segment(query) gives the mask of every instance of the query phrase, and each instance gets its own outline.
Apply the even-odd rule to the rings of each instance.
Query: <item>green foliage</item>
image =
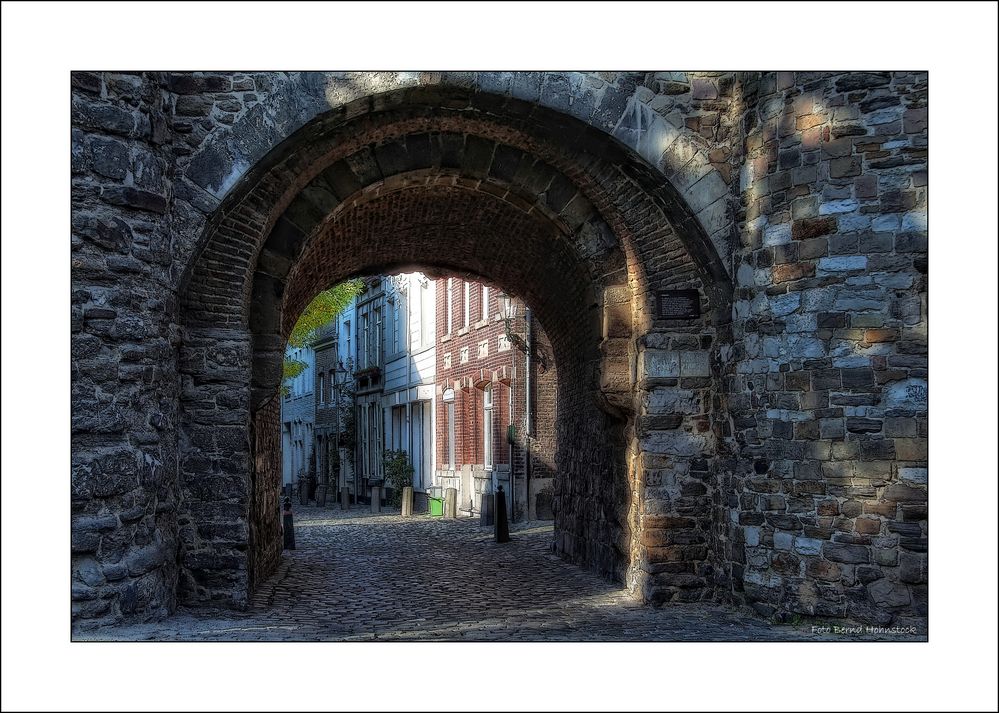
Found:
[[[291,391],[287,382],[301,374],[307,367],[306,363],[296,359],[285,358],[283,362],[282,384],[281,391],[282,395],[286,395]]]
[[[298,360],[290,359],[285,359],[283,366],[283,379],[291,379],[297,377],[306,369],[307,365],[306,363]]]
[[[408,453],[404,450],[385,450],[383,458],[384,470],[386,479],[392,488],[391,506],[401,507],[402,491],[404,487],[411,486],[414,473],[414,468],[409,459]]]
[[[338,284],[330,289],[320,292],[305,309],[294,326],[288,340],[288,347],[299,348],[313,345],[320,330],[329,324],[350,305],[351,301],[365,290],[363,280],[356,278]],[[286,395],[291,391],[288,382],[302,373],[307,365],[300,361],[284,358],[281,394]]]
[[[288,339],[289,346],[297,348],[311,346],[315,339],[318,331],[330,323],[350,305],[351,301],[363,291],[364,285],[363,280],[355,278],[339,284],[318,294],[300,315]]]

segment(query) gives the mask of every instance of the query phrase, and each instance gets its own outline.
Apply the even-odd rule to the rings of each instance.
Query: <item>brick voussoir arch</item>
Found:
[[[285,280],[286,287],[281,294],[282,304],[272,306],[281,310],[280,339],[285,339],[302,309],[316,292],[355,273],[381,274],[415,266],[467,277],[523,296],[540,315],[548,312],[555,318],[555,303],[562,295],[571,295],[583,313],[599,308],[597,290],[608,272],[595,269],[601,261],[584,262],[571,241],[572,233],[558,217],[532,205],[500,185],[461,177],[449,172],[433,175],[420,171],[368,186],[338,205],[329,216],[314,227],[292,269],[284,275],[259,269],[254,280]],[[400,216],[413,194],[428,202],[437,201],[448,205],[446,218],[427,226],[414,221],[398,226]],[[359,259],[351,269],[330,270],[331,247],[342,255],[366,250],[372,237],[379,235],[373,259]],[[414,235],[426,236],[428,229],[435,234],[462,234],[462,238],[479,236],[464,254],[457,243],[448,239],[418,241],[409,239]],[[373,205],[391,217],[395,224],[376,231],[370,219],[357,217]],[[559,268],[562,280],[540,279],[533,285],[524,277],[532,272],[547,276]],[[359,242],[352,227],[363,220],[366,232]],[[621,257],[611,253],[599,256],[604,264],[620,262]],[[509,220],[510,231],[499,231],[499,220]],[[501,266],[492,264],[501,258],[506,262]]]
[[[241,179],[250,175],[273,148],[300,129],[316,130],[316,119],[325,115],[331,122],[347,122],[364,115],[422,101],[429,105],[465,110],[482,107],[522,118],[545,113],[547,123],[562,130],[585,125],[600,133],[613,136],[634,155],[675,186],[679,196],[693,207],[700,225],[726,260],[731,236],[732,215],[721,199],[727,192],[727,183],[711,165],[708,148],[675,117],[666,118],[650,105],[651,93],[641,85],[644,73],[562,72],[458,72],[360,73],[306,72],[285,74],[282,81],[266,80],[273,89],[228,131],[217,135],[191,160],[188,170],[196,183],[217,199],[223,199]],[[687,81],[681,72],[674,78]]]
[[[253,237],[262,225],[267,233],[275,220],[313,179],[347,154],[359,157],[351,167],[363,174],[372,164],[377,172],[381,167],[370,147],[390,146],[407,136],[428,133],[454,133],[474,138],[456,151],[474,154],[483,139],[544,161],[571,183],[601,212],[618,233],[627,254],[635,253],[628,225],[616,215],[634,209],[621,203],[639,195],[664,216],[696,264],[712,302],[727,303],[731,290],[727,272],[728,256],[719,252],[678,190],[657,170],[616,141],[577,120],[507,97],[463,93],[447,87],[454,97],[450,104],[458,108],[439,108],[439,95],[424,89],[409,89],[355,101],[352,105],[325,113],[300,130],[306,137],[297,136],[278,146],[229,190],[198,243],[209,256],[220,260],[232,253],[253,255]],[[209,145],[188,164],[186,179],[212,191],[211,175],[198,170],[207,159],[221,160],[219,143]],[[228,154],[260,142],[258,122],[247,125],[237,124],[222,153]],[[485,171],[493,170],[493,160],[501,170],[503,151],[469,158],[486,164]],[[198,276],[186,271],[181,293],[197,292]],[[228,232],[229,240],[213,246],[206,236]],[[309,147],[307,154],[295,150],[307,138]],[[390,151],[381,150],[382,160],[391,163]],[[244,298],[249,296],[249,284],[242,284]],[[242,166],[246,159],[236,158],[235,163]],[[635,265],[642,261],[633,255]]]

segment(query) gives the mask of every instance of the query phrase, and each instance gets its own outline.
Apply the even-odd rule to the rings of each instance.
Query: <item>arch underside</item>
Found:
[[[285,339],[298,314],[318,291],[351,276],[417,266],[475,276],[523,298],[535,311],[550,337],[558,374],[555,549],[566,558],[623,581],[642,557],[641,432],[642,395],[634,365],[643,336],[654,330],[695,334],[727,316],[730,288],[721,259],[677,193],[641,160],[579,121],[512,100],[476,95],[477,108],[452,108],[438,91],[407,92],[404,102],[376,112],[372,101],[323,117],[297,132],[246,175],[215,214],[183,293],[182,414],[181,600],[186,602],[243,601],[256,582],[274,568],[280,553],[278,518],[277,391]],[[676,326],[655,318],[653,296],[666,287],[699,289],[705,315],[697,325]]]

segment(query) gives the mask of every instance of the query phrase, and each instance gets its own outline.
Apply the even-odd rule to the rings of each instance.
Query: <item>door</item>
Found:
[[[412,402],[411,407],[410,432],[409,436],[411,462],[414,468],[413,479],[414,489],[423,489],[423,453],[425,449],[423,436],[424,424],[422,402]]]
[[[432,478],[431,461],[433,445],[432,422],[431,409],[433,404],[429,401],[417,401],[411,403],[410,435],[410,457],[414,470],[413,479],[414,489],[425,490],[432,485]]]
[[[432,409],[434,404],[430,401],[421,401],[423,417],[423,447],[422,470],[424,479],[423,484],[424,489],[429,488],[433,483],[433,469],[432,458],[434,450]]]

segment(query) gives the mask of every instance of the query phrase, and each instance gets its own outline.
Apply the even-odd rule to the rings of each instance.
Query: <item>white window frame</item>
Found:
[[[435,305],[430,302],[430,281],[419,280],[419,289],[421,329],[421,347],[428,347],[434,343],[434,331],[435,321],[434,319]]]
[[[453,330],[453,278],[447,278],[446,297],[446,316],[447,334],[450,335]]]
[[[492,384],[487,384],[483,389],[483,457],[485,470],[489,471],[493,470],[493,410],[494,406],[493,401],[493,393]]]
[[[392,301],[392,353],[397,354],[402,351],[402,331],[399,327],[399,312],[402,312],[401,294]]]
[[[346,337],[346,354],[348,363],[352,359],[353,355],[351,350],[352,348],[352,341],[351,320],[344,320],[344,324]],[[340,356],[338,351],[337,357]]]
[[[366,311],[361,317],[361,326],[363,334],[357,334],[358,349],[364,357],[362,368],[367,368],[371,358],[371,318]]]
[[[470,294],[471,286],[469,282],[465,281],[464,284],[464,318],[463,327],[468,328],[470,324]]]

